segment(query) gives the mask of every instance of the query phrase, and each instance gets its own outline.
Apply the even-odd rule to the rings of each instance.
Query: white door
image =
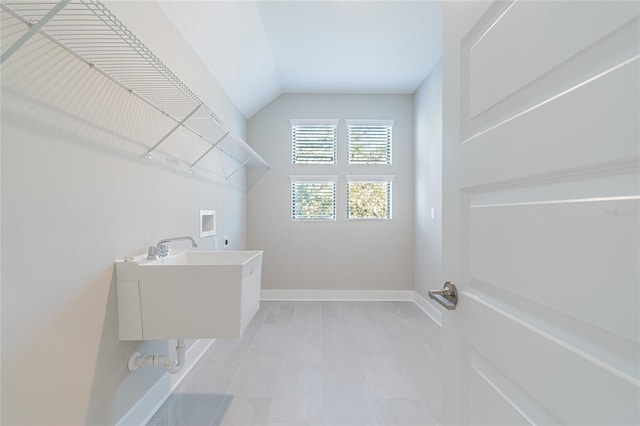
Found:
[[[444,397],[443,416],[447,424],[563,424],[586,425],[640,424],[639,353],[639,248],[640,40],[639,3],[603,1],[569,2],[448,2],[444,2],[443,110],[444,114],[443,167],[443,277],[456,283],[460,294],[457,309],[443,314]]]

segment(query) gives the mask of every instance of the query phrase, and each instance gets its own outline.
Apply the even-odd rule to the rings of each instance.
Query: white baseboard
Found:
[[[261,300],[266,301],[413,301],[413,290],[275,290],[263,289],[261,292]]]
[[[185,365],[181,371],[173,375],[166,373],[157,381],[119,421],[116,426],[133,426],[146,425],[156,412],[164,403],[211,346],[216,339],[200,339],[195,342],[187,349]]]
[[[439,326],[442,327],[442,315],[440,311],[429,302],[420,294],[412,290],[322,290],[264,289],[261,292],[261,300],[266,301],[412,301]]]
[[[414,296],[413,299],[414,303],[440,327],[442,327],[442,314],[439,309],[435,307],[426,299],[418,292],[414,292]]]

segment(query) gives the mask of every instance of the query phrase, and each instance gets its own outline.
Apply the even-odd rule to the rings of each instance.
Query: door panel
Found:
[[[640,227],[637,220],[612,215],[638,211],[638,199],[577,198],[569,200],[471,206],[469,227],[470,239],[469,253],[471,282],[479,281],[516,294],[523,298],[628,340],[636,339],[640,332],[638,281],[640,277],[636,262],[640,257],[638,242]],[[602,303],[610,303],[617,308],[612,310],[602,309]]]
[[[488,377],[486,372],[482,371],[473,364],[472,364],[469,381],[472,395],[483,395],[482,401],[476,398],[470,400],[470,412],[469,423],[476,425],[502,425],[506,426],[521,425],[526,425],[531,422],[518,409],[518,404],[505,397],[505,392]],[[499,417],[495,415],[499,413]]]
[[[485,294],[468,293],[464,313],[466,326],[462,331],[462,336],[470,347],[478,353],[527,395],[530,400],[537,401],[563,424],[580,425],[606,425],[619,423],[614,419],[628,419],[629,425],[637,414],[640,395],[638,391],[638,381],[631,368],[625,368],[624,362],[612,362],[611,358],[588,342],[573,339],[562,330]],[[524,406],[516,405],[519,410],[536,424],[540,423],[533,412],[528,411]],[[503,393],[505,400],[519,401],[504,389]],[[472,395],[481,404],[486,395]],[[469,368],[473,368],[473,360],[469,359]],[[631,367],[631,363],[627,363],[626,367]],[[485,332],[491,330],[490,336]]]
[[[460,151],[460,177],[465,188],[472,188],[490,184],[501,188],[511,185],[527,186],[532,181],[545,179],[549,182],[568,179],[571,173],[585,177],[609,172],[604,169],[621,166],[623,174],[627,165],[635,166],[638,153],[638,142],[635,137],[640,133],[640,114],[638,80],[640,73],[640,61],[636,59],[594,80],[509,120],[465,142]],[[482,155],[489,151],[494,155]],[[488,187],[479,190],[493,189]]]
[[[630,2],[623,3],[616,7],[603,8],[596,3],[585,3],[579,9],[568,2],[556,1],[541,7],[533,2],[504,2],[499,9],[506,8],[496,19],[488,19],[479,30],[488,27],[485,31],[473,31],[478,36],[464,40],[470,47],[462,53],[470,55],[470,116],[474,117],[548,73],[552,73],[558,66],[570,60],[579,52],[615,32],[633,18],[636,5]],[[557,79],[560,86],[565,79],[573,80],[569,74]],[[571,24],[570,32],[566,26],[570,20]]]
[[[472,350],[469,355],[469,363],[468,374],[470,385],[469,416],[468,423],[475,425],[491,425],[495,424],[514,425],[539,424],[543,425],[561,423],[558,419],[546,410],[541,404],[534,400],[515,383],[486,361],[486,359],[476,352]]]
[[[457,309],[443,316],[443,352],[448,356],[445,367],[444,419],[447,424],[640,424],[640,159],[640,79],[639,2],[444,2],[443,111],[443,273],[458,284],[460,297]]]
[[[480,133],[513,117],[578,87],[588,81],[634,60],[638,55],[638,34],[640,30],[640,21],[635,10],[638,6],[632,2],[610,2],[609,7],[603,7],[601,2],[583,2],[579,7],[571,2],[537,2],[545,5],[525,2],[495,2],[460,43],[461,67],[461,86],[462,140],[467,140]],[[570,28],[563,20],[572,13],[578,15],[571,20]],[[545,16],[554,22],[544,22]],[[505,36],[510,31],[511,37]]]

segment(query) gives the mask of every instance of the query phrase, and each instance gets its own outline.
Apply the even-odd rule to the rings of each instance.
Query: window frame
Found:
[[[337,189],[338,175],[290,175],[291,205],[291,220],[295,222],[308,222],[312,221],[325,222],[337,221]],[[298,187],[296,185],[303,182],[314,183],[331,183],[333,192],[332,197],[332,217],[300,217],[296,215],[296,199]]]
[[[358,120],[351,119],[345,120],[346,124],[347,144],[347,165],[391,165],[393,161],[393,134],[394,120]],[[388,132],[386,146],[386,161],[382,162],[360,161],[352,161],[352,145],[351,128],[364,128],[368,127],[375,128],[377,127],[382,128],[386,128]]]
[[[393,184],[395,180],[395,175],[346,175],[346,217],[347,221],[379,221],[392,220],[393,216],[392,202]],[[386,193],[386,197],[387,217],[352,217],[350,209],[350,185],[352,182],[357,183],[372,183],[383,182],[387,184]]]
[[[338,142],[338,131],[339,119],[290,119],[291,133],[291,155],[293,165],[323,165],[328,166],[337,164],[337,160],[338,152],[337,148]],[[296,132],[296,128],[305,129],[310,132],[314,128],[333,128],[333,145],[332,162],[320,161],[298,161],[297,153],[300,149],[297,142]],[[307,149],[312,146],[307,140]]]

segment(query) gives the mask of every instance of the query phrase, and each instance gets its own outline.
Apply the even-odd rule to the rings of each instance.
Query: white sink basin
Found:
[[[243,332],[259,308],[262,258],[262,251],[208,252],[190,251],[170,252],[167,257],[151,261],[146,260],[146,254],[116,263],[120,340],[135,340],[221,338],[239,337]]]

